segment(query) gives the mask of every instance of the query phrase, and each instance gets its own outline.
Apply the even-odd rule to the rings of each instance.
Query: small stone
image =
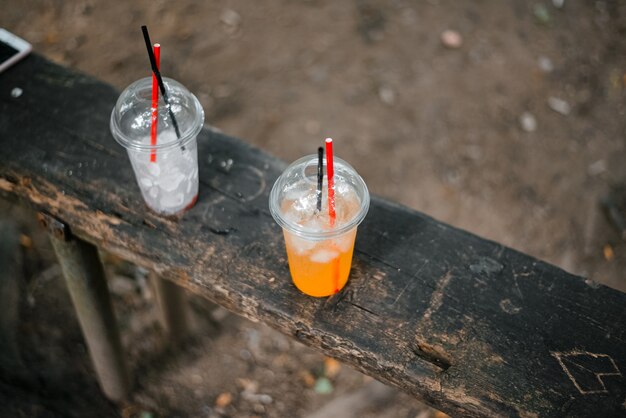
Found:
[[[384,86],[379,89],[379,97],[382,102],[387,105],[393,105],[395,102],[396,98],[396,94],[394,90],[389,87],[385,86]]]
[[[552,63],[551,59],[545,56],[540,56],[538,59],[538,63],[539,67],[543,72],[548,73],[552,72],[554,69],[553,63]]]
[[[463,39],[460,33],[456,31],[452,30],[444,30],[441,35],[441,40],[444,45],[448,48],[452,49],[456,49],[461,47],[463,43]]]
[[[258,382],[249,379],[243,378],[238,378],[237,381],[238,385],[243,388],[244,392],[252,394],[257,392],[259,386]]]
[[[483,152],[481,147],[477,145],[469,145],[465,147],[465,154],[471,159],[476,161],[482,159],[483,155]]]
[[[265,407],[261,404],[255,404],[253,408],[255,412],[256,413],[260,414],[264,414],[265,412]]]
[[[252,355],[249,351],[245,349],[241,349],[240,352],[240,357],[244,360],[250,360],[252,359]]]
[[[23,90],[19,87],[14,87],[11,91],[11,97],[15,98],[19,98],[23,93]]]
[[[220,17],[220,21],[226,26],[226,31],[230,34],[235,33],[239,28],[241,24],[241,15],[234,10],[230,9],[225,9],[222,13]]]
[[[32,248],[33,243],[32,239],[28,236],[24,234],[21,234],[19,238],[19,242],[22,247],[27,248]]]
[[[603,254],[606,261],[611,261],[614,257],[614,252],[612,247],[610,244],[606,244],[603,248]]]
[[[215,404],[216,407],[223,408],[229,405],[232,401],[232,395],[228,392],[224,392],[219,395],[216,399]]]
[[[588,166],[588,174],[591,176],[596,176],[601,174],[607,171],[607,165],[605,160],[601,159],[593,163]]]
[[[519,118],[520,125],[522,129],[526,132],[534,132],[537,128],[537,122],[535,117],[529,112],[524,112]]]
[[[192,374],[194,375],[191,375],[191,382],[194,384],[198,384],[198,385],[203,383],[203,379],[201,375],[196,374]]]
[[[571,107],[567,101],[554,97],[550,97],[548,100],[548,104],[550,108],[556,112],[566,116],[570,113],[571,109]]]
[[[257,394],[248,392],[244,390],[241,394],[243,399],[252,403],[260,403],[265,405],[269,405],[273,402],[273,398],[269,395],[265,394]]]
[[[552,3],[555,8],[559,8],[559,9],[563,7],[564,3],[565,0],[552,0]]]

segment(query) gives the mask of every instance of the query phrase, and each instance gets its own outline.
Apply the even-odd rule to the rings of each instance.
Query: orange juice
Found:
[[[328,296],[336,293],[344,287],[347,282],[350,271],[356,234],[356,228],[336,238],[303,243],[307,241],[285,230],[284,234],[290,271],[293,282],[297,288],[307,295],[318,297]]]
[[[328,205],[328,189],[323,187],[320,195],[316,175],[318,166],[318,156],[312,155],[300,159],[289,166],[276,181],[270,194],[270,211],[275,220],[283,229],[290,272],[294,285],[305,294],[316,297],[330,296],[341,290],[346,285],[350,273],[357,228],[367,213],[369,206],[369,193],[363,180],[349,164],[339,158],[335,158],[334,190],[334,217],[331,221]]]

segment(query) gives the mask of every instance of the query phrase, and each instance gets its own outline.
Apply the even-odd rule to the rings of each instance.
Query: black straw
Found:
[[[318,147],[318,168],[317,172],[318,176],[317,189],[317,211],[321,213],[322,205],[322,198],[323,176],[323,156],[324,152],[323,147]]]
[[[171,109],[169,101],[169,97],[165,88],[161,75],[157,66],[148,31],[147,26],[143,25],[141,27],[148,52],[149,58],[151,65],[152,70],[156,77],[162,95],[165,102],[175,130],[178,140],[181,136],[177,121]],[[184,147],[181,148],[184,150]]]

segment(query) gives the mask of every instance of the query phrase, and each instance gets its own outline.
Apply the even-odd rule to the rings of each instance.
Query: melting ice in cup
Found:
[[[310,256],[310,260],[313,262],[325,264],[330,262],[338,257],[339,253],[335,251],[323,248],[317,251],[316,251]]]
[[[145,151],[129,151],[129,155],[136,174],[139,186],[148,206],[158,212],[167,213],[175,213],[181,211],[194,199],[198,189],[198,173],[195,161],[197,157],[197,145],[193,141],[183,149],[180,146],[156,151],[156,162],[150,162],[150,153]],[[145,146],[150,143],[150,138],[146,137],[143,142]],[[164,135],[175,135],[168,131]],[[167,143],[167,138],[159,136],[160,140],[162,137]]]
[[[160,170],[160,165],[157,163],[152,163],[148,162],[145,166],[149,175],[154,177],[159,176],[161,169]]]
[[[333,239],[334,246],[335,245],[338,249],[338,250],[342,252],[346,252],[350,250],[353,244],[352,243],[354,236],[353,238],[353,233],[347,233]]]
[[[290,234],[288,238],[289,243],[294,252],[300,255],[304,254],[305,252],[309,251],[315,247],[316,242],[311,240],[305,239],[292,234]]]
[[[164,193],[159,202],[161,207],[165,209],[175,208],[175,207],[179,206],[183,203],[184,199],[184,193]]]
[[[185,175],[179,171],[177,167],[172,169],[172,172],[162,175],[156,182],[161,189],[165,192],[171,192],[176,190],[181,184],[185,179]]]

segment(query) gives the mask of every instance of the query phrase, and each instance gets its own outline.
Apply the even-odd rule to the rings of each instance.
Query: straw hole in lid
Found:
[[[142,88],[144,89],[139,89],[135,91],[134,96],[138,101],[147,102],[151,103],[152,101],[152,92],[150,88]]]
[[[303,176],[305,181],[306,181],[313,184],[317,184],[317,174],[318,176],[317,169],[317,162],[315,161],[311,161],[311,162],[304,166],[302,170]]]

